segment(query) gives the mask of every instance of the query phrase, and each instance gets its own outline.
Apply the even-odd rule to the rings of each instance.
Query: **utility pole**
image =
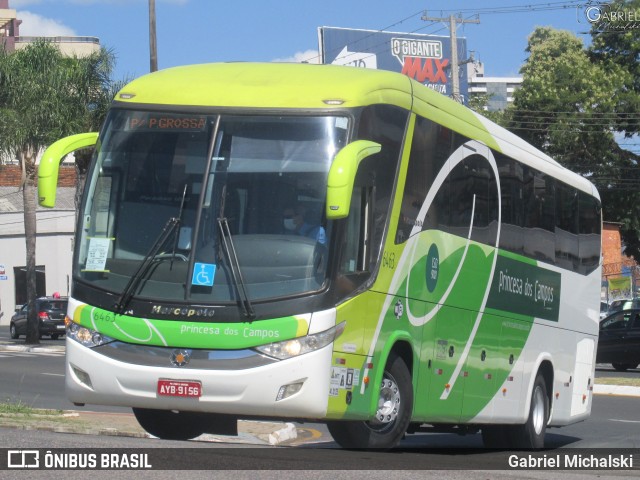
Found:
[[[474,61],[472,57],[459,62],[458,56],[457,41],[457,25],[468,23],[479,24],[480,22],[478,14],[474,20],[463,20],[460,13],[457,17],[452,14],[448,17],[428,17],[426,10],[421,18],[423,21],[442,22],[449,22],[451,50],[451,68],[452,90],[452,98],[460,103],[461,101],[459,79],[459,66]]]
[[[158,70],[157,55],[156,28],[155,0],[149,0],[149,31],[150,53],[150,72],[154,72]]]

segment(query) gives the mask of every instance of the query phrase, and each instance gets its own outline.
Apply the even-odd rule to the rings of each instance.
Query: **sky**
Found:
[[[472,19],[479,13],[480,24],[459,25],[457,35],[467,37],[467,49],[475,52],[475,59],[484,63],[486,76],[516,76],[526,56],[527,36],[538,26],[549,26],[574,32],[587,43],[589,27],[585,20],[583,7],[576,7],[577,2],[553,0],[395,0],[156,0],[158,65],[160,69],[186,64],[228,61],[318,61],[318,27],[325,26],[397,32],[448,35],[448,26],[440,22],[428,22],[421,19],[425,11],[432,17],[444,17],[460,13],[463,19]],[[22,36],[98,36],[101,45],[113,51],[116,57],[114,79],[131,79],[150,72],[148,0],[9,0],[9,7],[16,10]]]

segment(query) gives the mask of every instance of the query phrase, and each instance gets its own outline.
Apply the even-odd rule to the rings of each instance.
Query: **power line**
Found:
[[[458,24],[480,24],[479,16],[478,14],[474,20],[462,19],[461,15],[457,17],[452,14],[447,18],[437,17],[428,17],[425,10],[425,15],[421,17],[421,20],[435,22],[443,22],[448,21],[449,25],[449,29],[451,50],[451,70],[452,98],[456,101],[461,102],[459,82],[459,64],[458,55],[457,32],[457,28]],[[470,59],[466,59],[459,63],[468,63]]]
[[[440,10],[443,12],[473,12],[485,15],[486,14],[503,14],[527,12],[561,10],[580,7],[585,5],[585,1],[564,1],[560,2],[554,2],[534,3],[526,5],[501,6],[495,7],[486,7],[467,9],[445,10]]]
[[[553,2],[533,3],[526,5],[519,5],[492,7],[485,7],[468,9],[444,10],[437,10],[441,13],[448,12],[455,13],[474,12],[474,14],[464,19],[464,23],[472,23],[468,20],[472,17],[478,18],[478,14],[487,15],[542,11],[559,10],[579,7],[584,5],[584,1],[563,1]],[[346,45],[347,50],[353,49],[359,43],[379,33],[381,33],[406,22],[420,15],[426,14],[425,10],[411,14],[382,28],[370,31],[371,33],[360,38],[353,42]],[[371,56],[381,53],[384,49],[376,47],[383,47],[388,45],[390,41],[385,41],[372,46]],[[437,24],[439,22],[433,22],[429,24],[404,33],[416,33],[424,30]],[[303,62],[311,62],[322,57],[319,54],[311,57],[306,58]],[[429,35],[434,35],[442,31],[445,27],[426,33]],[[346,56],[338,58],[342,60],[357,53],[350,51]],[[325,53],[335,53],[335,49]]]

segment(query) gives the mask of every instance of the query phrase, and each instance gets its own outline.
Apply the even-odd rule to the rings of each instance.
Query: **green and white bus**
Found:
[[[592,184],[497,125],[405,76],[390,72],[322,65],[233,63],[178,67],[146,75],[128,84],[117,94],[101,132],[76,135],[56,142],[45,153],[39,168],[39,202],[53,207],[59,162],[69,151],[96,146],[78,217],[67,331],[66,392],[73,403],[130,406],[144,429],[159,438],[188,439],[204,433],[234,433],[238,418],[275,418],[325,422],[336,441],[344,447],[392,448],[406,435],[426,429],[481,433],[486,446],[542,447],[546,429],[585,420],[590,413],[599,317],[601,217],[599,195]]]

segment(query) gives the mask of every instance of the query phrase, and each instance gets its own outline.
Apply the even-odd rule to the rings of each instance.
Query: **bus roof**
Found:
[[[378,70],[370,70],[328,65],[281,63],[237,63],[201,64],[171,68],[143,76],[126,85],[116,96],[116,101],[151,104],[259,108],[306,108],[355,107],[385,102],[411,109],[411,91],[408,78],[393,72]]]
[[[233,62],[189,65],[171,68],[145,75],[127,84],[116,96],[116,102],[128,104],[260,109],[338,109],[382,103],[395,105],[415,112],[471,138],[477,139],[490,147],[526,164],[536,168],[597,197],[598,193],[589,181],[563,167],[550,157],[510,132],[469,109],[401,74],[389,71],[329,65],[282,63],[255,63]]]

